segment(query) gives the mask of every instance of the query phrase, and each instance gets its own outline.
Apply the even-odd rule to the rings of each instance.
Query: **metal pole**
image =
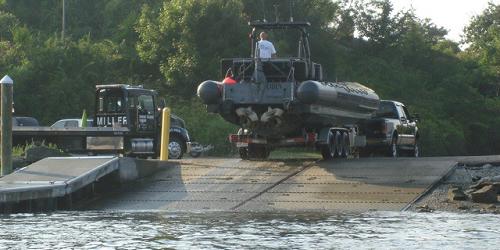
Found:
[[[160,160],[164,161],[168,160],[169,141],[170,123],[170,109],[168,108],[164,108],[162,114],[162,122],[161,141],[160,156]]]
[[[62,29],[61,34],[62,40],[64,40],[65,34],[65,0],[62,0]]]
[[[13,80],[7,75],[0,80],[1,88],[1,134],[2,132],[1,141],[2,145],[1,150],[1,172],[2,176],[12,173],[12,110],[13,88]]]

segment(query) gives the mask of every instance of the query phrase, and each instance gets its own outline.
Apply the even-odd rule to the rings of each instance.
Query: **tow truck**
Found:
[[[160,149],[159,143],[160,139],[162,109],[166,106],[164,99],[160,99],[156,90],[146,89],[140,85],[136,86],[121,84],[114,84],[110,85],[96,85],[96,94],[93,127],[73,128],[29,127],[25,126],[13,128],[13,145],[23,145],[34,142],[42,142],[55,144],[59,148],[68,153],[85,153],[93,155],[104,154],[119,154],[127,156],[145,158],[149,157],[154,158],[158,157]],[[193,147],[198,148],[197,144],[192,142],[183,120],[175,115],[171,115],[171,120],[169,148],[169,159],[181,159],[186,152],[196,156],[191,152]]]

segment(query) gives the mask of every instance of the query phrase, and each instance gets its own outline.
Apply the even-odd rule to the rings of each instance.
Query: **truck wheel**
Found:
[[[342,135],[342,157],[346,158],[350,156],[350,143],[349,136],[347,132],[343,132]]]
[[[389,148],[388,156],[390,157],[397,158],[399,156],[399,152],[397,143],[397,139],[395,137],[392,141],[392,142]]]
[[[321,153],[324,160],[329,160],[334,158],[336,149],[334,144],[335,144],[334,138],[334,134],[331,130],[328,134],[327,140],[327,144],[323,145],[321,145]]]
[[[420,149],[418,141],[415,141],[414,148],[412,151],[412,156],[417,158],[418,157],[420,156]]]
[[[179,138],[179,136],[175,135],[171,135],[171,137],[169,141],[169,159],[181,159],[184,153],[184,147],[185,143],[183,139]]]

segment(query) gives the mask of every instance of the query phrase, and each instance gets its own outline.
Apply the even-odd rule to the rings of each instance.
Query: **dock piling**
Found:
[[[12,110],[13,88],[13,80],[7,75],[0,80],[1,88],[1,153],[1,175],[4,176],[12,172]]]

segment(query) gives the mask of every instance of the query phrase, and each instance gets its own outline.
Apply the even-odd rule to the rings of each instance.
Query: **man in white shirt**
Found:
[[[258,52],[259,58],[267,59],[276,57],[276,51],[273,44],[269,41],[267,40],[268,36],[269,35],[265,32],[261,32],[260,35],[260,40],[257,44],[259,52],[259,54]]]

